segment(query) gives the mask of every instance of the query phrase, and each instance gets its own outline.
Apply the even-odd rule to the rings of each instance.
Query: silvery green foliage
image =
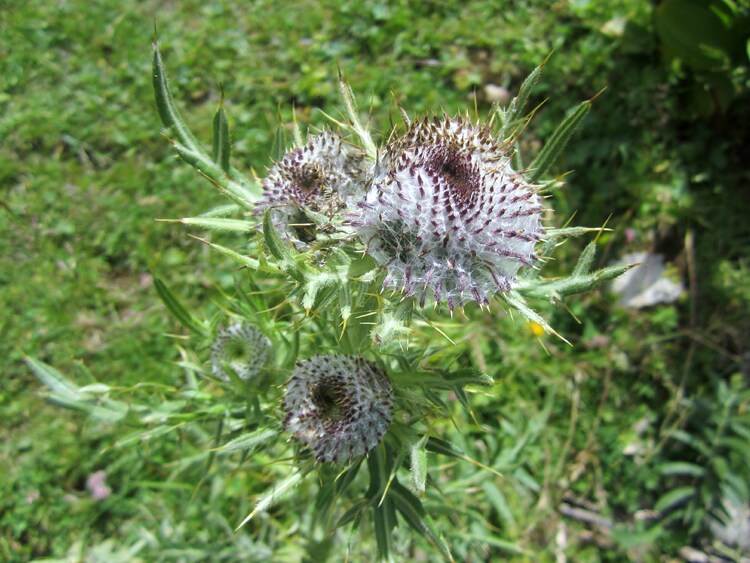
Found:
[[[211,358],[212,374],[216,377],[229,382],[230,377],[227,373],[227,369],[241,379],[247,380],[259,375],[268,358],[270,346],[268,338],[257,328],[251,325],[243,323],[234,323],[225,329],[221,330],[214,341],[211,350]]]
[[[362,190],[363,174],[363,161],[361,153],[330,131],[325,131],[310,138],[304,146],[294,148],[288,152],[270,170],[263,182],[264,195],[255,208],[256,215],[267,211],[272,214],[275,226],[288,238],[304,245],[315,240],[315,218],[321,215],[323,220],[333,221],[342,211],[347,201],[357,197]]]
[[[312,450],[316,459],[322,462],[350,460],[368,453],[377,445],[385,434],[393,416],[393,390],[388,376],[376,365],[362,358],[339,355],[316,356],[299,362],[287,386],[284,398],[285,425],[293,436]]]
[[[510,290],[520,266],[532,266],[535,259],[534,248],[543,235],[541,216],[544,208],[533,188],[510,164],[512,152],[508,145],[495,140],[489,127],[475,124],[464,119],[445,117],[412,122],[403,136],[391,140],[384,149],[382,160],[378,163],[374,180],[364,200],[358,203],[359,213],[354,213],[351,222],[368,251],[387,271],[383,286],[403,289],[407,297],[416,296],[422,308],[429,295],[438,302],[444,299],[450,310],[469,301],[486,304],[495,293]]]

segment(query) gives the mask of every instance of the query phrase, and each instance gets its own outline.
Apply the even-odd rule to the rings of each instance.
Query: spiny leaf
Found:
[[[705,473],[705,468],[696,464],[688,462],[664,462],[657,468],[662,475],[681,475],[695,477],[702,477]]]
[[[277,162],[282,160],[287,151],[286,148],[286,134],[285,129],[281,123],[275,128],[275,132],[271,154],[272,159]]]
[[[426,450],[435,453],[461,459],[465,458],[464,452],[447,441],[434,437],[430,437],[426,444]]]
[[[228,173],[230,168],[231,145],[228,122],[223,103],[224,95],[222,86],[220,105],[214,117],[213,124],[213,160],[222,170]]]
[[[192,237],[208,245],[222,254],[230,258],[245,267],[256,270],[262,269],[265,271],[278,272],[278,270],[274,268],[270,268],[267,266],[261,269],[261,264],[259,260],[246,256],[228,248],[199,237]]]
[[[420,496],[424,496],[425,492],[425,486],[427,474],[427,460],[425,447],[428,438],[426,435],[410,445],[410,473],[412,485]]]
[[[364,126],[362,125],[358,115],[358,111],[354,94],[350,86],[344,79],[339,69],[339,86],[346,110],[347,116],[353,129],[360,139],[367,155],[372,160],[377,159],[377,148],[374,143],[371,136]]]
[[[591,101],[588,100],[581,103],[557,128],[530,166],[532,171],[529,178],[530,182],[535,183],[544,175],[554,162],[572,136],[578,126],[589,111],[591,107]]]
[[[200,150],[194,150],[180,142],[172,141],[173,148],[182,159],[201,173],[213,183],[220,191],[245,208],[252,209],[254,202],[261,198],[259,191],[254,192],[231,177],[204,152]]]
[[[612,265],[586,275],[570,276],[559,280],[549,281],[521,281],[515,289],[518,293],[530,298],[554,300],[561,300],[568,296],[587,292],[604,283],[622,275],[637,265]],[[537,322],[535,319],[528,319]]]
[[[236,530],[240,529],[256,515],[265,510],[280,500],[293,489],[296,485],[300,483],[304,476],[302,472],[295,469],[291,474],[281,481],[276,483],[261,496],[252,512],[237,526]]]
[[[695,495],[696,489],[690,486],[684,486],[671,490],[659,498],[654,507],[657,512],[665,512],[677,507],[685,503]]]
[[[205,336],[207,332],[206,327],[198,320],[189,313],[161,280],[154,277],[154,286],[159,296],[172,315],[185,327],[196,334],[201,336]]]
[[[81,400],[81,395],[79,391],[78,386],[69,380],[60,372],[51,366],[27,355],[24,359],[27,365],[38,379],[54,393],[63,398],[73,401]]]
[[[209,230],[217,231],[246,233],[251,232],[255,229],[256,223],[237,219],[224,218],[196,217],[192,218],[184,218],[172,220],[166,219],[159,220],[163,222],[176,222]]]
[[[228,453],[240,450],[251,450],[268,441],[277,436],[278,432],[274,429],[266,428],[244,434],[234,439],[220,447],[216,448],[216,451],[222,453]]]
[[[176,135],[180,142],[191,150],[200,150],[199,145],[192,132],[185,123],[180,114],[175,104],[170,90],[164,65],[158,48],[158,44],[154,40],[153,47],[153,74],[152,78],[156,101],[157,109],[161,119],[162,123]]]
[[[538,324],[549,334],[556,336],[568,344],[571,344],[553,329],[544,318],[527,306],[521,295],[518,291],[507,291],[500,294],[502,299],[510,306],[516,310],[528,320]]]
[[[153,42],[153,74],[152,78],[157,108],[162,122],[176,138],[172,143],[180,157],[205,175],[236,201],[247,208],[260,198],[260,190],[250,182],[236,168],[229,166],[229,136],[225,118],[218,116],[218,122],[214,120],[220,131],[226,125],[226,135],[219,133],[220,149],[215,155],[219,159],[212,159],[200,145],[192,132],[183,120],[171,94],[165,68],[156,41]],[[223,108],[219,110],[223,115]]]
[[[437,531],[432,521],[427,514],[419,499],[412,494],[406,487],[395,481],[392,485],[389,497],[393,499],[395,507],[410,526],[428,539],[440,552],[443,557],[448,561],[454,561],[448,545],[442,537]]]

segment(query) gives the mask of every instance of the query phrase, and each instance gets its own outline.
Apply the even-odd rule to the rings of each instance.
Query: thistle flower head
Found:
[[[256,212],[261,213],[271,208],[276,226],[286,236],[292,240],[306,244],[315,240],[315,225],[309,214],[321,215],[329,219],[333,218],[344,208],[346,203],[359,189],[358,180],[363,167],[361,154],[333,133],[326,131],[311,138],[304,146],[293,149],[271,168],[267,177],[263,182],[264,198],[256,205]]]
[[[312,450],[316,459],[321,462],[349,460],[368,453],[380,442],[392,419],[393,411],[393,393],[390,381],[385,373],[374,364],[360,357],[330,355],[315,357],[299,362],[288,385],[284,398],[285,424],[293,436]]]
[[[495,292],[510,290],[520,266],[531,266],[535,260],[534,247],[543,234],[540,199],[522,176],[511,168],[509,148],[493,139],[489,127],[473,124],[461,118],[444,118],[412,122],[403,136],[390,142],[375,172],[372,185],[350,222],[376,261],[387,269],[384,287],[402,287],[407,296],[416,295],[421,307],[430,293],[436,301],[446,300],[450,309],[473,300],[483,305]]]
[[[215,377],[228,381],[230,380],[226,370],[230,370],[240,378],[246,380],[256,377],[260,372],[267,360],[270,347],[270,342],[262,332],[254,326],[242,323],[235,323],[220,331],[211,348],[211,356],[212,372]]]

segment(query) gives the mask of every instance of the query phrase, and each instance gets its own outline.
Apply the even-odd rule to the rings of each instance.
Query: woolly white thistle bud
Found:
[[[510,290],[520,266],[531,266],[534,260],[534,247],[543,234],[540,199],[522,176],[511,168],[509,146],[496,142],[488,126],[474,125],[462,118],[445,118],[412,122],[404,135],[386,145],[382,160],[376,167],[373,184],[350,222],[376,261],[387,269],[384,287],[402,287],[407,296],[416,295],[422,307],[430,290],[436,301],[446,300],[450,309],[472,300],[484,305],[495,292]]]
[[[212,373],[216,377],[229,382],[229,377],[225,370],[229,369],[241,379],[247,380],[258,375],[267,360],[270,346],[270,342],[262,332],[254,326],[241,323],[235,323],[220,331],[211,348],[211,355]]]
[[[358,182],[362,166],[362,155],[333,133],[326,131],[311,138],[304,146],[293,149],[271,168],[267,177],[263,182],[264,198],[256,205],[256,212],[261,213],[270,208],[273,214],[274,223],[283,234],[292,240],[306,244],[315,240],[316,226],[309,213],[332,219],[345,207],[345,203],[359,190]]]
[[[299,362],[288,384],[284,398],[285,424],[293,436],[312,450],[316,459],[321,462],[348,460],[366,454],[378,444],[386,432],[393,416],[393,393],[390,381],[385,373],[374,364],[361,358],[338,355],[318,356]]]

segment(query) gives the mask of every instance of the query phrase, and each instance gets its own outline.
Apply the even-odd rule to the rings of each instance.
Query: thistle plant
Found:
[[[261,455],[277,469],[266,469],[267,490],[255,498],[255,507],[239,524],[246,527],[271,506],[295,495],[314,512],[310,533],[343,538],[374,537],[380,557],[392,556],[399,518],[449,561],[453,558],[449,530],[439,528],[426,508],[440,492],[436,471],[427,468],[428,451],[465,464],[473,461],[441,434],[457,403],[471,416],[471,393],[493,385],[493,376],[459,359],[460,328],[450,335],[441,326],[448,317],[473,318],[500,315],[505,307],[557,337],[551,325],[529,305],[529,299],[559,303],[572,294],[586,292],[628,270],[628,265],[594,269],[596,241],[589,242],[569,276],[551,279],[542,276],[547,259],[565,238],[601,232],[596,228],[551,226],[547,195],[561,183],[545,175],[591,106],[589,99],[571,112],[529,165],[523,166],[517,142],[527,124],[526,103],[543,67],[534,70],[508,108],[494,107],[486,120],[466,115],[412,117],[398,104],[402,122],[379,141],[362,121],[352,89],[339,74],[343,118],[330,118],[330,129],[304,135],[295,120],[293,146],[284,146],[271,168],[247,176],[232,165],[228,119],[222,101],[214,119],[213,152],[206,151],[185,123],[170,92],[163,60],[154,45],[153,84],[164,133],[178,155],[230,200],[230,204],[178,221],[192,228],[236,233],[240,242],[234,249],[205,237],[198,239],[244,268],[235,296],[226,297],[220,313],[204,321],[188,311],[160,279],[155,286],[168,308],[193,336],[193,348],[182,364],[195,391],[192,423],[200,427],[217,418],[220,424],[214,451],[224,454]],[[58,393],[61,403],[94,413],[105,409],[141,413],[140,424],[152,424],[147,408],[104,401],[80,390],[37,362],[31,366]],[[186,420],[184,412],[164,414],[162,420]],[[312,505],[304,497],[316,495]]]

